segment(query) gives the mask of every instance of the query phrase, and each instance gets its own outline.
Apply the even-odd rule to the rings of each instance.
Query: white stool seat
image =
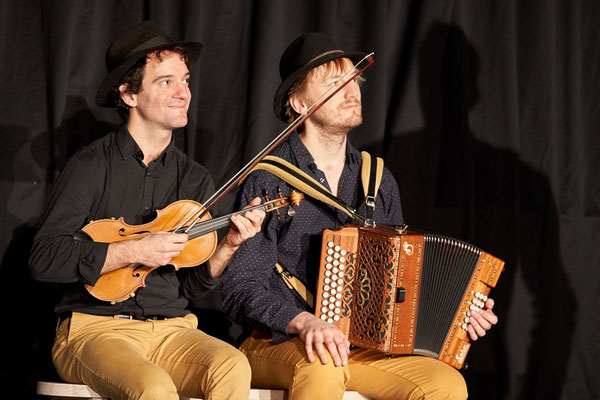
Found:
[[[82,384],[74,384],[59,382],[49,382],[39,381],[37,387],[37,395],[50,396],[55,400],[70,399],[80,399],[107,400],[107,398],[97,393],[86,385]],[[283,400],[287,398],[286,391],[282,390],[260,389],[251,389],[249,400]],[[369,400],[369,398],[364,396],[357,392],[345,392],[343,400]],[[197,398],[181,397],[181,400],[202,400]]]

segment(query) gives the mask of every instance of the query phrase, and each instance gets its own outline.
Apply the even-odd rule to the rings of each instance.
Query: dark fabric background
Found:
[[[600,397],[599,339],[600,181],[597,169],[600,152],[600,7],[597,1],[446,0],[298,1],[0,1],[0,135],[0,225],[0,291],[3,302],[1,385],[17,392],[17,398],[32,398],[36,380],[54,378],[49,355],[54,326],[54,288],[31,281],[27,269],[27,255],[36,225],[58,172],[72,152],[112,129],[120,121],[114,111],[94,105],[95,92],[105,74],[104,53],[111,39],[145,18],[157,21],[176,39],[201,40],[206,47],[193,71],[190,125],[176,134],[177,144],[212,172],[219,187],[285,126],[274,118],[271,99],[279,82],[278,61],[285,46],[302,32],[320,30],[329,34],[345,50],[375,51],[375,65],[367,71],[364,89],[364,125],[350,135],[356,147],[382,155],[399,183],[408,224],[468,241],[505,260],[507,266],[493,295],[501,323],[471,349],[465,374],[472,399],[591,399]],[[218,292],[195,306],[203,328],[229,342],[239,329],[227,322],[221,311]],[[225,212],[232,204],[231,195],[220,204]]]

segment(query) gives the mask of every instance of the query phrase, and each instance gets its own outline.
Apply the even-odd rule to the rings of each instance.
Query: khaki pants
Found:
[[[304,348],[304,343],[297,338],[278,344],[273,343],[271,339],[253,335],[241,344],[240,350],[247,356],[252,368],[252,387],[283,389],[289,389],[289,400],[310,399],[341,399],[345,390],[356,391],[375,399],[467,399],[467,391],[465,382],[461,374],[455,369],[438,360],[422,356],[402,356],[389,359],[383,354],[365,349],[352,349],[347,367],[335,367],[331,358],[328,364],[324,365],[318,359],[313,363],[308,362]]]
[[[54,364],[61,378],[68,382],[86,384],[96,391],[113,399],[143,399],[178,400],[180,395],[190,397],[201,397],[205,399],[248,399],[251,373],[247,360],[238,350],[226,343],[208,335],[197,329],[197,320],[193,313],[181,318],[161,320],[140,321],[73,313],[72,317],[64,320],[59,324],[52,352]]]

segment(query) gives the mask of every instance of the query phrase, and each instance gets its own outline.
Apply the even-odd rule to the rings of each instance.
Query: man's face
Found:
[[[135,110],[144,122],[158,129],[171,130],[185,126],[188,120],[187,113],[191,98],[191,94],[188,84],[190,73],[181,55],[174,52],[163,52],[162,61],[154,55],[148,57],[146,63],[140,92],[134,95],[136,102]]]
[[[316,125],[329,130],[339,130],[345,132],[362,124],[362,116],[361,93],[359,85],[356,81],[352,81],[345,86],[314,113],[309,119]],[[334,65],[328,69],[322,65],[307,77],[306,85],[303,91],[300,95],[308,106],[338,82],[343,75],[354,67],[349,59],[344,59],[343,68],[338,68]]]

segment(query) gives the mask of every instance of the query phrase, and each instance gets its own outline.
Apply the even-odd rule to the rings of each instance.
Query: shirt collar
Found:
[[[289,140],[290,146],[300,169],[306,170],[310,165],[314,165],[314,159],[300,138],[298,133],[295,131],[290,136]],[[362,157],[360,153],[347,139],[346,150],[346,158],[345,163],[353,173],[360,165],[360,161]]]
[[[142,151],[129,132],[125,123],[123,123],[118,129],[116,133],[116,142],[122,157],[126,159],[130,157],[134,157],[139,159],[143,159],[143,153]],[[164,165],[170,153],[172,153],[174,145],[174,135],[172,135],[171,141],[159,158]]]

